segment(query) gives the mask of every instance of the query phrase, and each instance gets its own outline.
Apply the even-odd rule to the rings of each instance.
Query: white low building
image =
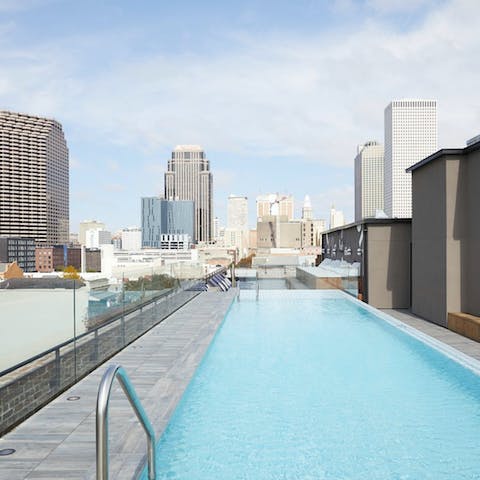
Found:
[[[121,230],[121,249],[124,250],[131,251],[140,250],[142,247],[142,230],[137,227],[131,227],[127,228]]]
[[[90,229],[86,230],[85,235],[85,244],[86,248],[90,248],[97,249],[102,245],[107,245],[112,243],[112,239],[111,232],[99,228]]]
[[[177,273],[187,272],[189,267],[192,272],[201,272],[200,276],[203,276],[203,267],[198,260],[198,250],[195,249],[185,250],[144,249],[131,251],[121,250],[122,251],[114,250],[113,245],[103,245],[101,248],[102,262],[102,274],[108,278],[123,278],[135,279],[145,275],[160,274],[166,274],[174,276],[177,278],[191,278],[186,273],[177,275]]]

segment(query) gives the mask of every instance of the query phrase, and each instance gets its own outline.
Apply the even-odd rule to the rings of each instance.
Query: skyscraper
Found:
[[[248,230],[248,201],[247,197],[243,196],[233,195],[229,195],[228,199],[227,208],[227,228],[229,229]]]
[[[29,238],[33,238],[36,242],[51,245],[69,242],[69,154],[61,124],[54,120],[23,114],[4,111],[0,111],[0,235]]]
[[[384,176],[384,210],[390,218],[411,218],[412,212],[411,175],[404,170],[433,153],[437,150],[437,116],[435,100],[400,100],[391,102],[385,109],[385,153]]]
[[[168,200],[189,200],[194,202],[195,206],[195,222],[194,241],[209,242],[212,240],[213,221],[213,208],[212,175],[209,169],[209,162],[202,147],[194,145],[179,145],[173,150],[171,159],[168,162],[168,169],[165,175],[165,198]]]
[[[370,218],[375,217],[376,211],[384,209],[384,149],[382,145],[375,141],[369,141],[363,145],[359,145],[357,151],[357,155],[355,159],[355,221],[359,221],[365,218]]]
[[[143,197],[141,201],[142,203],[142,247],[161,248],[162,235],[188,235],[191,242],[193,238],[195,222],[194,201],[169,201],[156,197]]]

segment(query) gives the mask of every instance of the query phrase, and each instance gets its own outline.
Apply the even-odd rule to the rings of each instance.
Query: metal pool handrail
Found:
[[[256,299],[258,302],[259,296],[259,286],[258,269],[256,272]]]
[[[145,432],[147,437],[148,480],[156,480],[156,472],[155,449],[156,443],[154,430],[140,401],[125,371],[121,365],[111,365],[107,369],[103,376],[99,386],[96,410],[96,480],[108,480],[109,476],[108,441],[108,409],[112,384],[115,378],[117,378],[126,396]]]

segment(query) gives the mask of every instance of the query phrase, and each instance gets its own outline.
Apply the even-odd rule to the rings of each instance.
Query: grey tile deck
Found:
[[[480,343],[460,335],[447,329],[447,328],[429,322],[413,314],[409,310],[397,309],[382,309],[382,311],[388,314],[406,324],[436,339],[477,360],[480,360]]]
[[[203,293],[176,312],[27,420],[0,440],[0,448],[16,448],[16,454],[0,458],[0,480],[35,479],[63,479],[76,480],[93,479],[95,475],[95,408],[98,385],[107,365],[114,363],[122,364],[130,378],[155,429],[157,437],[161,434],[228,309],[236,293],[233,289],[227,293],[213,292]],[[117,382],[112,391],[109,414],[110,460],[110,479],[132,479],[138,474],[145,457],[146,447],[145,435]],[[82,397],[77,401],[66,401],[71,394]]]
[[[200,295],[110,360],[107,364],[121,363],[129,375],[156,430],[156,435],[160,436],[231,303],[235,294],[233,290],[226,293],[208,292]],[[0,457],[0,480],[35,479],[59,479],[82,480],[95,478],[95,404],[98,385],[107,365],[103,365],[0,440],[0,448],[14,448],[18,451],[10,457]],[[120,387],[115,386],[112,393],[110,408],[110,479],[132,479],[138,474],[145,457],[146,445],[144,435]],[[480,344],[419,318],[404,310],[382,310],[399,320],[475,358],[480,360]],[[69,395],[80,395],[80,400],[73,402],[65,400]]]

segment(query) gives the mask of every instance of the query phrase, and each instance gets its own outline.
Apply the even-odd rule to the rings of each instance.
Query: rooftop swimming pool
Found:
[[[450,480],[477,479],[480,475],[480,378],[474,372],[399,328],[342,292],[324,291],[261,291],[258,303],[253,291],[242,291],[240,301],[233,304],[158,444],[158,478],[198,480],[256,479],[417,480],[421,479]]]

